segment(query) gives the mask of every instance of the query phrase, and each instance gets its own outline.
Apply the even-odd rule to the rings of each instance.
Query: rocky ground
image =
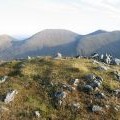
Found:
[[[43,58],[31,58],[24,60],[20,60],[2,63],[0,66],[0,120],[120,120],[120,65],[108,65],[104,63],[91,59],[83,59],[85,58],[75,59],[77,58],[56,59],[49,57],[45,57]]]

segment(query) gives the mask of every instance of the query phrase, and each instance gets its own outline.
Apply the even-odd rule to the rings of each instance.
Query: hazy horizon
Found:
[[[4,34],[0,34],[0,36],[5,35],[11,36],[12,37],[18,40],[24,40],[29,38],[36,34],[45,30],[65,30],[73,32],[80,35],[85,35],[90,34],[94,32],[99,31],[99,30],[109,32],[113,32],[114,30],[108,31],[106,30],[101,29],[97,29],[94,31],[93,31],[86,33],[83,34],[76,32],[73,31],[68,29],[61,29],[57,28],[59,29],[45,29],[38,31],[34,33],[32,33],[28,35],[23,34],[22,36],[22,34],[16,35]],[[120,31],[120,30],[116,30],[114,31]]]

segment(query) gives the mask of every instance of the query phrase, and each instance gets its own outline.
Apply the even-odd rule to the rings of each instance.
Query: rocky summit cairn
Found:
[[[19,93],[18,92],[17,90],[13,90],[13,91],[7,93],[6,97],[4,101],[6,104],[7,104],[14,100],[15,95]]]
[[[108,64],[116,65],[120,65],[120,59],[116,58],[112,58],[114,57],[110,54],[105,53],[107,54],[101,54],[101,55],[97,53],[92,53],[94,54],[91,54],[90,58],[91,58],[98,61],[103,62],[105,62],[103,63],[110,65]]]

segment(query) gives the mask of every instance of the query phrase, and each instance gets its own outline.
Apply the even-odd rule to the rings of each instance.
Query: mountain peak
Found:
[[[95,31],[91,33],[87,34],[90,35],[95,35],[103,33],[107,33],[107,31],[103,30],[99,30]]]
[[[0,41],[11,41],[16,40],[14,38],[6,34],[2,34],[1,36],[0,34]]]

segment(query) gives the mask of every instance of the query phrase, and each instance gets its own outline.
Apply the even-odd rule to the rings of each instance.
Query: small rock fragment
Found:
[[[71,85],[77,86],[79,82],[79,79],[72,79],[70,82]]]
[[[85,92],[92,92],[93,91],[93,87],[89,85],[85,85],[83,89],[84,89]]]
[[[74,110],[78,110],[80,108],[80,104],[78,103],[73,102],[71,106],[71,109]]]
[[[97,105],[93,105],[92,108],[92,112],[98,112],[102,111],[102,107],[101,107]]]
[[[35,111],[35,114],[37,118],[41,118],[39,117],[41,116],[39,111]]]
[[[15,91],[8,92],[4,101],[6,104],[11,103],[9,102],[13,101],[15,96],[18,92],[17,90],[13,90]]]
[[[0,78],[0,84],[5,82],[7,80],[8,76],[3,76],[5,77]]]

